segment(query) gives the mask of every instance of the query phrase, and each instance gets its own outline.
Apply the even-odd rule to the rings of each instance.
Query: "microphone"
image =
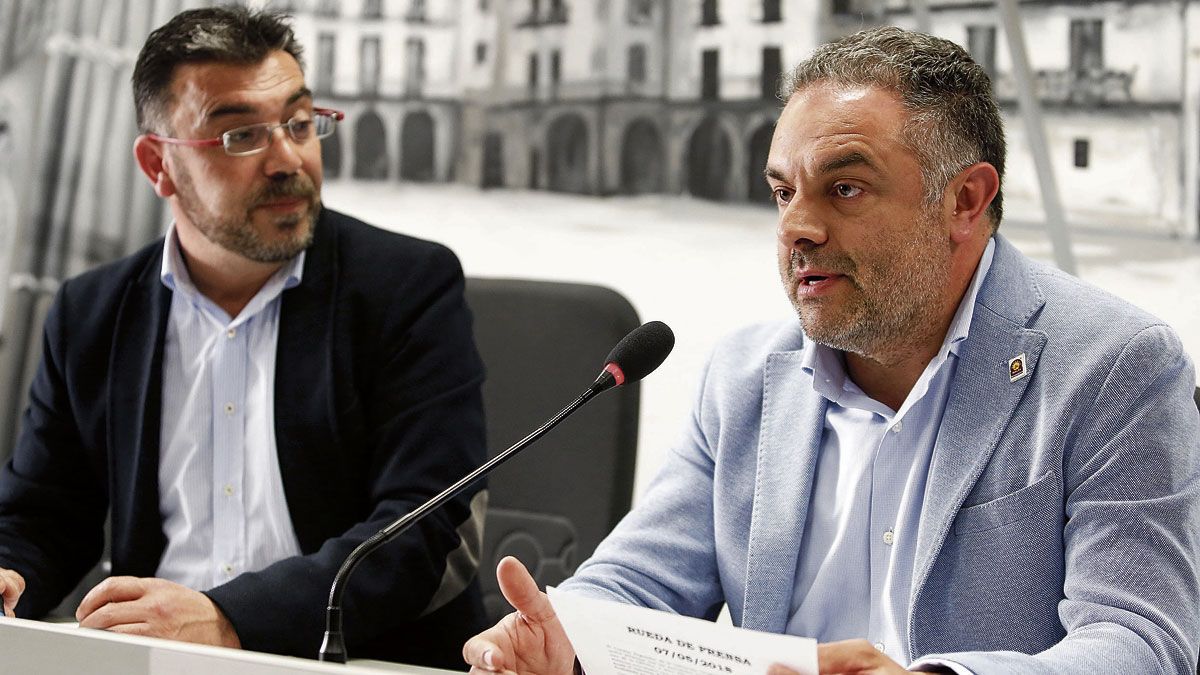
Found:
[[[675,339],[672,330],[662,321],[653,321],[642,325],[625,336],[610,352],[606,358],[604,370],[591,387],[599,387],[597,393],[625,383],[638,381],[655,370],[666,358],[673,348]]]
[[[544,435],[598,394],[623,384],[636,382],[652,372],[664,361],[673,348],[675,340],[672,330],[663,322],[652,321],[636,328],[619,341],[609,354],[600,375],[583,393],[534,431],[417,508],[388,525],[356,547],[347,557],[339,569],[331,586],[327,610],[325,635],[318,654],[319,661],[346,663],[347,657],[342,628],[342,600],[349,577],[365,557],[400,535],[417,522]]]

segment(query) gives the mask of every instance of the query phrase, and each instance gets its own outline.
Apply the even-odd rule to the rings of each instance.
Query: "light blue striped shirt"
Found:
[[[160,277],[164,285],[173,291],[164,346],[159,476],[160,504],[167,544],[156,575],[198,590],[210,589],[244,572],[255,571],[300,552],[285,499],[276,450],[274,419],[274,376],[281,292],[300,283],[305,253],[301,253],[274,274],[237,316],[232,317],[196,289],[189,276],[173,224],[167,235]]]
[[[897,412],[867,396],[846,374],[842,352],[806,340],[802,356],[804,371],[812,376],[815,391],[828,400],[823,435],[806,524],[787,632],[828,641],[865,638],[901,665],[910,662],[908,624],[918,528],[932,452],[957,365],[957,350],[967,337],[979,288],[991,265],[995,241],[988,244],[939,349]]]

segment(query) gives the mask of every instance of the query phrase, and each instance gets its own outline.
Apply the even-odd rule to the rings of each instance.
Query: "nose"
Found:
[[[786,249],[807,249],[824,244],[828,237],[827,227],[819,210],[797,192],[780,215],[777,230],[777,236],[780,247]]]
[[[289,175],[297,173],[300,169],[303,163],[298,146],[288,133],[286,126],[280,126],[271,131],[272,136],[271,141],[265,151],[264,172],[269,176],[282,174]]]

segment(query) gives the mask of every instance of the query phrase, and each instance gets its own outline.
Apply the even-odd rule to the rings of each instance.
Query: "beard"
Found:
[[[791,249],[788,256],[780,261],[780,272],[806,335],[820,344],[869,358],[933,340],[941,328],[938,318],[942,309],[944,289],[948,281],[951,267],[950,243],[936,224],[931,210],[921,214],[915,230],[851,255],[815,248],[805,250]],[[849,287],[836,297],[802,298],[796,294],[798,270],[811,267],[842,275]]]
[[[276,263],[290,260],[311,245],[315,224],[321,205],[318,191],[310,178],[302,174],[293,174],[284,178],[272,179],[264,186],[254,191],[247,200],[246,212],[239,214],[217,213],[208,208],[199,197],[189,174],[181,172],[174,178],[180,206],[191,222],[206,238],[224,248],[255,262]],[[257,227],[254,222],[255,208],[282,199],[304,199],[307,208],[302,212],[270,216],[265,228]],[[280,236],[267,238],[266,234],[276,234]]]

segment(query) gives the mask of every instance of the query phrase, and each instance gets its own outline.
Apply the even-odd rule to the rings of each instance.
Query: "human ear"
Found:
[[[962,170],[951,182],[948,192],[949,201],[952,211],[949,217],[952,241],[962,243],[978,232],[980,227],[986,226],[990,231],[992,227],[987,211],[999,189],[1000,181],[998,172],[989,162],[977,162]]]
[[[161,144],[144,134],[137,137],[133,147],[136,162],[141,170],[150,181],[158,197],[166,198],[172,196],[175,192],[175,188],[170,176]]]

